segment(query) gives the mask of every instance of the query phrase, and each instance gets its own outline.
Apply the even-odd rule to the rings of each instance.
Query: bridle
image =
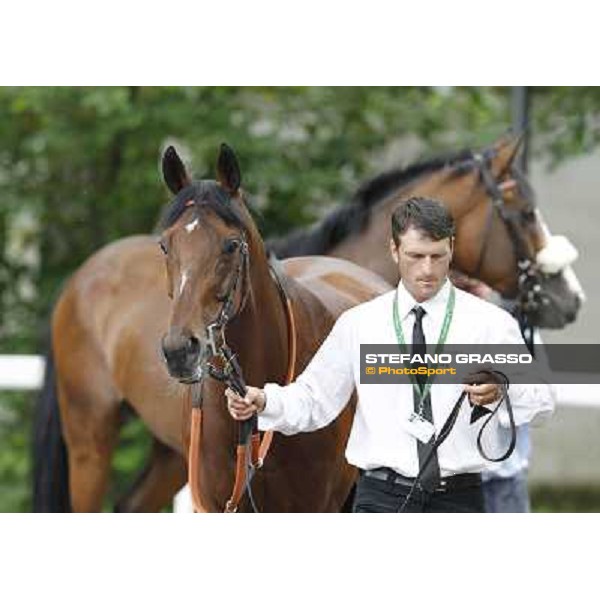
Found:
[[[221,381],[231,381],[234,386],[232,389],[239,393],[243,380],[236,356],[227,344],[225,336],[225,329],[229,321],[243,311],[250,290],[249,281],[249,248],[243,232],[238,242],[240,257],[236,271],[227,291],[224,295],[225,299],[214,321],[208,324],[206,328],[210,358],[219,358],[223,360],[225,366],[220,369],[209,363],[208,372],[212,377]],[[233,310],[236,292],[240,288],[240,305],[237,311]],[[243,286],[246,291],[241,291]]]
[[[246,395],[246,385],[237,356],[228,344],[225,333],[228,323],[243,311],[250,291],[250,281],[249,268],[250,264],[249,247],[243,231],[238,242],[240,259],[217,316],[206,328],[206,334],[208,339],[207,374],[214,379],[226,385],[242,397]],[[273,432],[265,432],[261,441],[258,426],[258,420],[256,412],[251,418],[238,424],[235,479],[232,492],[225,506],[225,512],[236,512],[242,496],[246,491],[254,512],[259,512],[252,494],[251,481],[256,471],[261,468],[271,444]],[[188,457],[188,480],[192,496],[192,503],[196,512],[206,512],[202,504],[199,491],[198,468],[200,463],[202,412],[203,401],[202,390],[204,378],[202,377],[191,385],[190,390],[192,413],[190,443]],[[296,335],[295,322],[291,303],[282,284],[281,277],[273,259],[269,261],[270,268],[284,306],[288,328],[288,365],[285,384],[291,382],[294,377],[296,358]],[[240,299],[238,309],[234,310],[235,298],[238,291]],[[214,361],[218,361],[222,364],[218,367]]]
[[[531,351],[532,345],[533,328],[530,323],[530,317],[537,312],[550,301],[542,286],[545,275],[532,257],[522,236],[518,221],[529,218],[529,213],[533,216],[535,207],[533,203],[521,210],[515,211],[508,208],[506,204],[504,193],[519,186],[518,180],[514,177],[501,183],[497,181],[490,168],[489,164],[496,151],[491,150],[481,154],[475,154],[473,158],[487,193],[491,200],[491,206],[484,231],[482,248],[473,277],[479,278],[488,249],[494,214],[498,214],[506,228],[512,243],[517,262],[517,291],[516,302],[518,309],[518,317],[525,340]]]

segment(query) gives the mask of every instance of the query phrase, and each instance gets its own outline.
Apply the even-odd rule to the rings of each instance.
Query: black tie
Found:
[[[417,305],[411,311],[415,317],[412,340],[412,354],[424,357],[426,350],[426,343],[422,325],[422,320],[426,312],[422,307]],[[440,480],[440,473],[437,452],[435,452],[428,464],[422,476],[421,485],[425,490],[431,492],[438,487]],[[435,441],[435,435],[431,439],[426,445],[417,439],[417,445],[419,464],[420,470]],[[433,420],[430,392],[429,391],[423,401],[422,411],[421,416],[432,424]],[[413,398],[414,410],[418,413],[421,407],[421,403],[420,396],[413,387]],[[421,389],[425,387],[427,376],[423,375],[417,375],[417,381]],[[422,363],[413,363],[417,368]]]

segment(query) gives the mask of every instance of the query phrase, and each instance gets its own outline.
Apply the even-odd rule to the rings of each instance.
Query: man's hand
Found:
[[[266,403],[266,397],[263,390],[255,387],[247,386],[247,392],[244,399],[228,387],[225,392],[227,400],[227,404],[229,412],[233,419],[240,421],[248,420],[255,412],[259,413],[263,411]]]
[[[465,384],[464,389],[468,394],[471,402],[474,404],[483,406],[491,403],[499,399],[500,395],[500,385],[496,383],[483,383],[479,384]]]

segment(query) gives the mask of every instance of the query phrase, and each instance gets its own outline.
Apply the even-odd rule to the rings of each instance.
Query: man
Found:
[[[358,512],[483,512],[483,500],[480,474],[486,463],[478,452],[476,442],[479,426],[471,424],[470,407],[465,403],[447,440],[432,455],[432,445],[462,390],[463,386],[448,384],[417,387],[409,384],[377,385],[360,383],[360,344],[404,344],[404,340],[412,340],[413,353],[422,353],[427,343],[468,344],[522,344],[517,322],[503,310],[453,287],[448,278],[454,243],[454,223],[443,203],[427,198],[411,198],[397,207],[392,216],[391,254],[399,269],[400,281],[397,289],[349,310],[342,314],[304,372],[290,385],[267,384],[263,390],[249,386],[245,399],[230,390],[226,392],[229,410],[234,419],[243,420],[258,412],[260,430],[272,429],[290,435],[323,427],[335,419],[348,401],[355,387],[358,391],[358,403],[346,450],[347,461],[361,470],[353,509]],[[528,422],[538,414],[552,412],[552,401],[545,387],[533,386],[511,386],[510,394],[517,424]],[[496,383],[464,385],[473,405],[490,405],[498,401],[499,387]],[[487,437],[499,447],[500,426],[497,414]],[[421,467],[424,471],[419,486],[412,485]],[[427,455],[432,457],[425,467]]]

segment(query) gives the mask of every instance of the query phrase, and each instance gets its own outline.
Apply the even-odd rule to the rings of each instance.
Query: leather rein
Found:
[[[485,460],[492,462],[501,462],[510,457],[516,447],[517,437],[516,427],[512,405],[508,394],[509,382],[507,377],[501,371],[483,370],[479,372],[488,375],[493,379],[501,382],[499,401],[493,411],[482,406],[474,405],[472,411],[471,424],[487,414],[488,416],[481,427],[477,437],[477,447],[480,454]],[[506,450],[500,457],[490,457],[483,448],[482,439],[484,431],[503,403],[505,403],[508,415],[511,436],[509,444]],[[417,475],[405,499],[398,511],[403,513],[416,490],[420,489],[420,485],[423,475],[438,449],[447,438],[455,425],[462,405],[468,393],[464,390],[459,397],[431,447],[425,457]]]
[[[229,321],[243,310],[249,291],[249,247],[243,234],[239,243],[240,259],[236,272],[217,317],[207,328],[208,344],[210,356],[208,360],[216,359],[223,365],[219,367],[209,361],[207,364],[207,375],[225,384],[242,397],[246,396],[246,385],[237,356],[226,342],[225,329]],[[256,412],[251,418],[238,424],[237,439],[235,478],[232,491],[223,512],[236,512],[244,492],[248,491],[248,496],[254,512],[259,512],[254,501],[250,484],[255,472],[262,467],[272,441],[273,431],[266,431],[261,440],[258,428],[258,418]],[[188,458],[188,481],[191,493],[194,512],[207,512],[202,503],[199,482],[199,467],[201,459],[202,431],[202,386],[204,377],[190,386],[191,408],[191,431]],[[295,320],[291,301],[282,283],[283,275],[275,257],[269,257],[269,268],[283,305],[286,318],[288,338],[288,361],[285,384],[294,380],[297,354],[297,340]],[[233,312],[234,298],[239,287],[240,303],[237,312]]]

